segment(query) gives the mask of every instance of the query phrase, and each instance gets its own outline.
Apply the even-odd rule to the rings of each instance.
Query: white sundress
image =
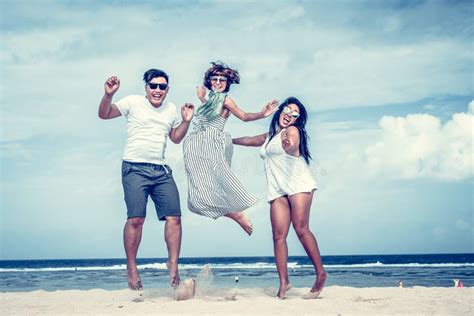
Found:
[[[260,151],[260,157],[264,160],[268,189],[267,201],[270,202],[282,196],[305,192],[311,192],[317,189],[317,185],[315,180],[308,165],[302,156],[297,157],[287,154],[283,148],[281,142],[281,134],[286,129],[283,129],[269,141],[268,136]]]

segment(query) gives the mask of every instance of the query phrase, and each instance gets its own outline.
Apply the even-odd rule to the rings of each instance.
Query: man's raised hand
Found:
[[[119,89],[120,85],[120,81],[118,77],[116,76],[112,76],[108,78],[104,85],[105,94],[109,95],[110,96],[112,95]]]
[[[183,121],[188,122],[190,122],[193,117],[194,113],[194,105],[190,103],[185,103],[181,108],[181,113]]]

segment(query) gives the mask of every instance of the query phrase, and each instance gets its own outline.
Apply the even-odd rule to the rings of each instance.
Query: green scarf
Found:
[[[200,106],[196,113],[197,115],[204,116],[208,122],[209,122],[219,115],[222,109],[223,104],[227,93],[210,91],[208,101],[203,104]]]

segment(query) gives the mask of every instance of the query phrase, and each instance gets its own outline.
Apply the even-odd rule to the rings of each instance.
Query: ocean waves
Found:
[[[326,269],[347,269],[356,268],[358,269],[371,268],[451,268],[474,267],[474,262],[464,263],[419,263],[415,262],[409,263],[383,263],[377,260],[377,262],[354,264],[325,264]],[[126,264],[98,265],[83,266],[78,264],[74,266],[74,261],[72,260],[63,266],[47,267],[48,266],[38,267],[4,267],[0,268],[0,273],[17,272],[54,272],[77,271],[92,271],[115,270],[126,270]],[[206,264],[210,264],[213,270],[272,270],[276,269],[276,264],[267,262],[250,262],[246,263],[238,262],[221,264],[223,263],[207,262],[205,263],[192,263],[194,264],[180,263],[179,266],[180,270],[201,270]],[[152,263],[140,264],[137,267],[141,270],[167,270],[166,262],[156,262]],[[302,264],[298,262],[288,262],[288,269],[294,270],[297,269],[311,269],[314,267],[310,264]]]

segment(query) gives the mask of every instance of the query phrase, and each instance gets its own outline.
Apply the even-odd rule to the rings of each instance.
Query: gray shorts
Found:
[[[168,216],[181,216],[179,193],[172,175],[172,171],[170,167],[166,165],[161,165],[146,163],[135,163],[123,161],[122,166],[122,181],[125,201],[127,208],[127,218],[140,217],[146,217],[146,204],[150,195],[155,205],[156,212],[159,220],[164,220]]]

